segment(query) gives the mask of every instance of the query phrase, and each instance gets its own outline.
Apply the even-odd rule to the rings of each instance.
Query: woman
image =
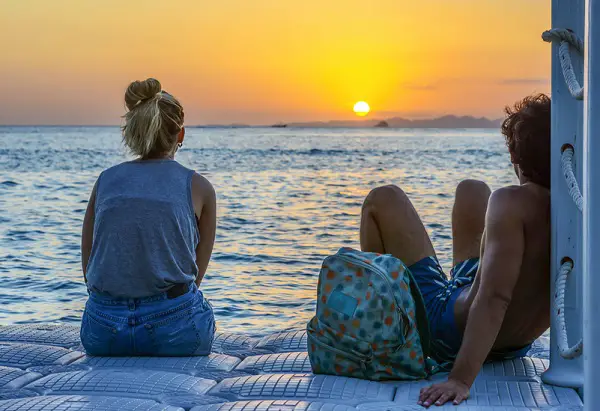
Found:
[[[88,354],[106,356],[130,355],[161,356],[206,355],[210,353],[215,331],[213,309],[198,288],[205,274],[213,248],[216,226],[216,201],[214,189],[208,180],[174,160],[175,153],[182,146],[185,134],[183,108],[176,98],[162,90],[158,79],[132,82],[125,93],[125,102],[128,109],[122,131],[124,143],[138,159],[117,165],[102,172],[93,189],[84,219],[82,237],[82,264],[89,295],[82,320],[81,339]]]

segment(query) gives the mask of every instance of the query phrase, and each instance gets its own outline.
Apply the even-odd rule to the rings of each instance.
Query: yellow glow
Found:
[[[217,1],[173,0],[167,3],[156,0],[106,0],[99,2],[75,0],[0,0],[0,93],[11,98],[0,99],[0,124],[119,124],[123,109],[123,93],[130,81],[154,76],[184,104],[187,124],[220,123],[272,124],[278,122],[344,120],[356,117],[349,109],[358,100],[368,101],[382,117],[427,117],[448,114],[501,117],[503,107],[534,91],[548,92],[551,49],[539,37],[550,25],[550,3],[546,0],[459,1],[437,0],[404,1],[392,0],[285,0],[227,0]]]
[[[355,113],[359,116],[365,116],[369,113],[370,109],[369,104],[363,101],[360,101],[355,104],[353,109]]]

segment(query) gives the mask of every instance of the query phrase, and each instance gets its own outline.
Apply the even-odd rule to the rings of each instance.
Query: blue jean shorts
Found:
[[[91,292],[82,318],[81,333],[82,344],[89,355],[98,356],[189,356],[210,354],[216,329],[215,321],[212,307],[195,284],[191,282],[188,292],[175,298],[168,298],[167,293],[163,293],[150,297],[135,299],[114,298],[103,294]]]
[[[444,363],[453,363],[462,343],[462,331],[457,328],[454,313],[454,308],[456,301],[463,290],[471,285],[474,280],[479,267],[479,258],[470,259],[457,264],[452,268],[450,278],[446,277],[436,257],[431,256],[424,259],[414,264],[409,268],[423,296],[428,316],[431,335],[431,348],[432,356],[436,361]],[[531,346],[529,346],[514,349],[491,352],[488,359],[493,360],[520,357],[524,356]]]

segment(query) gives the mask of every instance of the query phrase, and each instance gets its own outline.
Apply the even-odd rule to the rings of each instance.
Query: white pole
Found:
[[[584,404],[585,410],[600,410],[600,295],[600,266],[594,263],[594,252],[600,252],[600,112],[592,113],[594,105],[600,104],[600,7],[599,1],[586,0],[586,22],[584,46],[585,50],[584,109],[583,170],[583,194],[584,198],[583,215],[584,312],[584,373],[585,377]]]
[[[552,166],[551,185],[552,258],[551,262],[552,300],[554,302],[555,281],[562,259],[568,257],[574,261],[574,269],[568,278],[565,299],[565,316],[570,344],[573,344],[582,337],[582,295],[583,285],[582,276],[583,266],[581,252],[582,215],[569,195],[567,185],[561,170],[561,148],[566,144],[572,145],[575,151],[574,170],[578,181],[582,182],[582,151],[581,142],[583,134],[583,104],[572,97],[565,83],[558,53],[559,43],[552,43],[552,92],[551,168]],[[544,382],[555,385],[576,388],[583,387],[583,361],[581,357],[568,360],[561,357],[558,350],[556,313],[553,308],[551,315],[551,351],[549,369],[541,376]],[[584,0],[552,0],[552,28],[570,29],[582,39],[584,34]],[[583,75],[583,58],[573,49],[571,55],[573,66],[577,77],[581,82]]]

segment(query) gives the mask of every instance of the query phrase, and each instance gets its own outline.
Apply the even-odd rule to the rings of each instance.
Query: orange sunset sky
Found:
[[[0,124],[118,124],[124,111],[123,94],[129,81],[154,76],[185,105],[187,124],[241,123],[262,124],[281,122],[356,118],[351,108],[359,99],[369,103],[373,112],[367,118],[401,117],[418,118],[449,114],[501,117],[503,106],[533,91],[549,91],[550,46],[541,40],[541,32],[550,27],[550,0],[162,0],[0,0]]]

